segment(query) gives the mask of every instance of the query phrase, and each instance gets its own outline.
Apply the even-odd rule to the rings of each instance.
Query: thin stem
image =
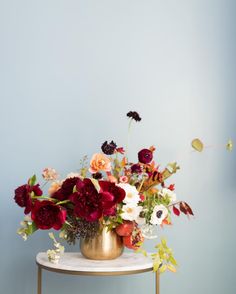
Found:
[[[44,199],[52,201],[57,201],[57,199],[53,198],[51,198],[47,196],[41,195],[43,196],[33,196],[30,198],[35,199],[40,199],[38,200],[43,199]]]
[[[178,202],[168,205],[168,207],[171,207],[181,203],[183,201],[178,201]]]
[[[64,201],[60,201],[55,204],[58,205],[65,204],[70,202],[70,200],[62,200]]]
[[[130,133],[132,121],[134,119],[131,118],[128,125],[128,129],[127,142],[126,148],[125,152],[126,150],[126,156],[128,160],[128,151],[129,145]]]
[[[147,179],[144,177],[143,178],[138,189],[138,192],[140,192],[145,180]]]

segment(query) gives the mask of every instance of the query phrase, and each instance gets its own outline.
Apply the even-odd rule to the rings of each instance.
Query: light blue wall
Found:
[[[53,166],[63,175],[78,168],[80,158],[85,154],[90,155],[97,151],[104,140],[112,139],[120,145],[125,144],[127,136],[127,122],[125,115],[128,110],[138,110],[143,118],[142,122],[133,128],[130,158],[134,161],[138,149],[152,145],[157,146],[156,159],[163,166],[169,161],[177,159],[183,169],[175,177],[178,197],[186,200],[194,207],[196,218],[189,221],[183,217],[174,220],[174,226],[159,232],[160,237],[166,235],[180,265],[178,274],[166,274],[161,277],[161,294],[209,294],[236,294],[236,248],[235,225],[236,190],[235,171],[236,165],[235,152],[230,154],[225,151],[224,144],[232,136],[236,142],[235,95],[236,91],[235,80],[236,73],[235,60],[235,26],[236,2],[232,0],[196,0],[162,1],[64,0],[0,0],[0,175],[0,294],[33,294],[36,288],[36,268],[34,261],[36,253],[50,248],[47,233],[39,232],[24,243],[15,233],[24,212],[13,202],[13,190],[34,173],[40,173],[45,166]],[[54,275],[50,273],[44,273],[44,294],[74,293],[89,294],[96,293],[129,294],[154,293],[154,281],[151,275],[96,279]],[[193,137],[200,137],[208,145],[215,145],[202,154],[192,153],[189,144]],[[146,246],[150,251],[155,243],[150,241]]]

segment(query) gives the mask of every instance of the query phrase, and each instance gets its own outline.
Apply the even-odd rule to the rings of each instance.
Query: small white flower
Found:
[[[136,204],[140,201],[140,197],[139,193],[136,188],[136,187],[126,183],[122,183],[118,184],[118,186],[125,190],[126,195],[124,200],[122,201],[127,204],[130,203]]]
[[[175,193],[172,191],[166,188],[163,188],[159,193],[160,196],[166,198],[164,197],[168,197],[170,199],[171,203],[176,201],[177,198]]]
[[[151,217],[150,223],[154,225],[161,225],[163,220],[167,217],[168,213],[168,210],[164,205],[160,204],[162,205],[157,205],[155,206],[152,214]]]
[[[122,208],[123,211],[121,215],[122,219],[127,220],[133,221],[138,219],[139,215],[142,210],[142,207],[140,206],[135,205],[131,203],[124,205]]]
[[[56,180],[59,176],[55,169],[54,169],[50,167],[46,168],[45,168],[42,173],[42,177],[47,181]]]

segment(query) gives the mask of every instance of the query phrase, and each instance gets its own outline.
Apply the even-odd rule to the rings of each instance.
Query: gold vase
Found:
[[[122,240],[123,239],[119,236],[118,236],[114,230],[109,230],[109,232],[105,226],[96,237],[92,238],[81,238],[80,241],[80,249],[83,256],[89,259],[98,260],[109,260],[114,259],[118,257],[122,254],[124,248]]]

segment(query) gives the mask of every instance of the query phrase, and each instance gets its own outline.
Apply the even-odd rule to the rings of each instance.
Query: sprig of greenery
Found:
[[[165,239],[162,239],[160,243],[155,246],[155,247],[157,250],[157,252],[152,254],[153,264],[153,271],[155,272],[159,270],[160,273],[164,273],[167,269],[168,270],[172,272],[176,272],[177,262],[174,257],[172,249],[168,247]]]

